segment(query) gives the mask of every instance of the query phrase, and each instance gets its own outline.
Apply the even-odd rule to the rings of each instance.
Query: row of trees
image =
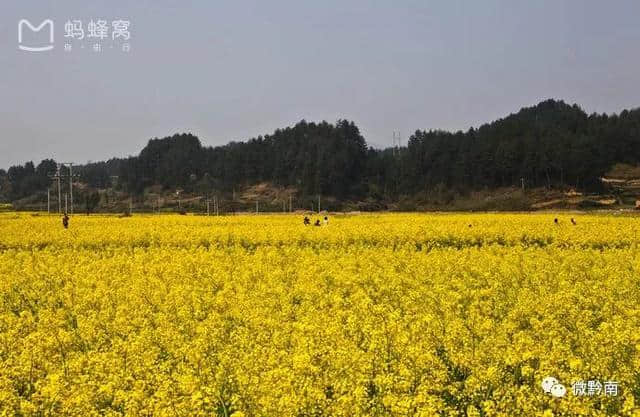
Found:
[[[46,159],[36,166],[31,162],[21,165],[10,167],[8,171],[0,170],[0,195],[5,199],[14,200],[26,197],[49,187],[51,180],[50,175],[55,174],[57,166],[56,162],[50,159]]]
[[[597,188],[600,184],[599,178],[614,164],[620,162],[634,164],[640,163],[640,111],[625,111],[618,115],[587,115],[577,106],[549,100],[531,108],[524,109],[517,114],[466,132],[451,133],[439,131],[418,131],[411,138],[403,158],[405,192],[414,192],[440,183],[453,187],[475,188],[519,185],[523,180],[530,186],[570,186],[583,189]]]
[[[335,125],[324,122],[318,124],[302,121],[293,127],[277,130],[271,135],[255,138],[245,142],[234,142],[215,148],[203,147],[197,137],[190,135],[178,135],[168,138],[151,140],[138,156],[122,161],[121,182],[126,189],[139,193],[147,186],[158,184],[169,189],[177,188],[206,190],[211,189],[227,191],[265,181],[281,186],[294,186],[303,193],[315,194],[322,193],[342,198],[360,194],[362,190],[362,175],[366,166],[367,154],[366,142],[353,122],[340,120]]]
[[[353,200],[367,197],[382,200],[424,192],[435,187],[445,187],[459,191],[521,185],[523,180],[528,187],[575,187],[579,189],[593,189],[599,186],[599,178],[615,163],[640,164],[640,110],[624,111],[618,115],[588,115],[576,105],[570,106],[561,101],[548,100],[502,119],[465,132],[417,131],[410,137],[407,146],[397,149],[388,148],[381,150],[368,147],[357,126],[352,121],[340,120],[334,124],[301,122],[292,127],[276,130],[273,134],[216,147],[204,147],[196,136],[185,134],[151,140],[138,156],[83,165],[77,169],[83,181],[95,188],[116,187],[137,195],[153,184],[169,190],[178,188],[196,192],[224,192],[261,182],[268,182],[285,187],[295,187],[300,195],[327,194],[341,200]],[[36,167],[32,162],[0,172],[0,193],[6,200],[19,199],[46,188],[51,182],[50,174],[56,170],[55,160],[44,160]]]

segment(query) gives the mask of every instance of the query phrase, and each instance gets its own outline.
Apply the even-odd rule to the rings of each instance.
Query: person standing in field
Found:
[[[323,221],[324,225],[324,226],[328,226],[329,222],[328,218],[329,217],[325,216]]]
[[[68,229],[69,225],[69,218],[67,214],[68,213],[65,213],[62,220],[63,226],[66,229]]]
[[[310,219],[306,216],[305,216],[303,221],[305,226],[311,225],[310,224]]]

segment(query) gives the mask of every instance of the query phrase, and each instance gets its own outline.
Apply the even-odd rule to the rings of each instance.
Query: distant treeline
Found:
[[[273,134],[215,147],[204,147],[196,136],[185,134],[151,140],[138,156],[87,164],[77,168],[81,181],[96,189],[113,186],[129,193],[140,194],[149,186],[158,185],[168,190],[182,189],[188,192],[227,192],[261,182],[296,188],[301,196],[321,194],[342,200],[371,199],[394,199],[438,189],[453,189],[459,192],[507,186],[546,187],[570,187],[585,190],[599,188],[599,178],[615,163],[640,164],[640,110],[624,111],[617,115],[586,114],[578,105],[570,106],[561,101],[548,100],[499,120],[465,132],[416,131],[402,148],[376,149],[369,147],[354,122],[339,120],[336,124],[300,122],[294,126],[276,130]],[[46,160],[36,166],[31,162],[0,171],[0,193],[4,200],[16,200],[46,189],[51,183],[50,173],[55,172],[56,161]]]

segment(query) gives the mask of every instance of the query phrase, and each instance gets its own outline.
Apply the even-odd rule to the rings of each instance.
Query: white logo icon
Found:
[[[565,396],[566,392],[566,388],[561,384],[559,382],[556,378],[548,376],[549,377],[544,378],[542,382],[542,387],[545,393],[551,394],[553,397],[560,398]]]
[[[39,52],[52,50],[54,47],[54,24],[52,20],[48,19],[45,20],[37,27],[33,25],[26,19],[19,20],[18,29],[18,37],[19,49],[26,51],[35,52]],[[22,45],[23,37],[23,31],[25,25],[33,32],[40,32],[45,26],[49,26],[49,44],[45,46],[33,47],[35,46],[28,46]]]

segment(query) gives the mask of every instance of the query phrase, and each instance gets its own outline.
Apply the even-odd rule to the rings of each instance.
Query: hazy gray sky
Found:
[[[640,105],[640,23],[640,1],[584,0],[486,0],[482,1],[428,0],[219,1],[119,0],[68,0],[62,1],[4,0],[0,6],[0,166],[52,157],[60,161],[84,162],[138,153],[149,139],[186,131],[198,135],[204,144],[214,145],[264,134],[304,119],[316,121],[344,118],[356,121],[370,145],[385,146],[391,143],[392,131],[400,129],[404,138],[417,129],[463,129],[490,121],[549,97],[580,103],[587,112],[615,112]],[[74,40],[72,51],[65,51],[65,21],[80,18],[85,29],[90,19],[130,20],[130,52],[124,52],[110,40],[102,41],[104,52],[94,53],[91,42]],[[27,52],[18,50],[18,21],[25,17],[35,25],[50,17],[55,23],[55,49],[48,52]]]

